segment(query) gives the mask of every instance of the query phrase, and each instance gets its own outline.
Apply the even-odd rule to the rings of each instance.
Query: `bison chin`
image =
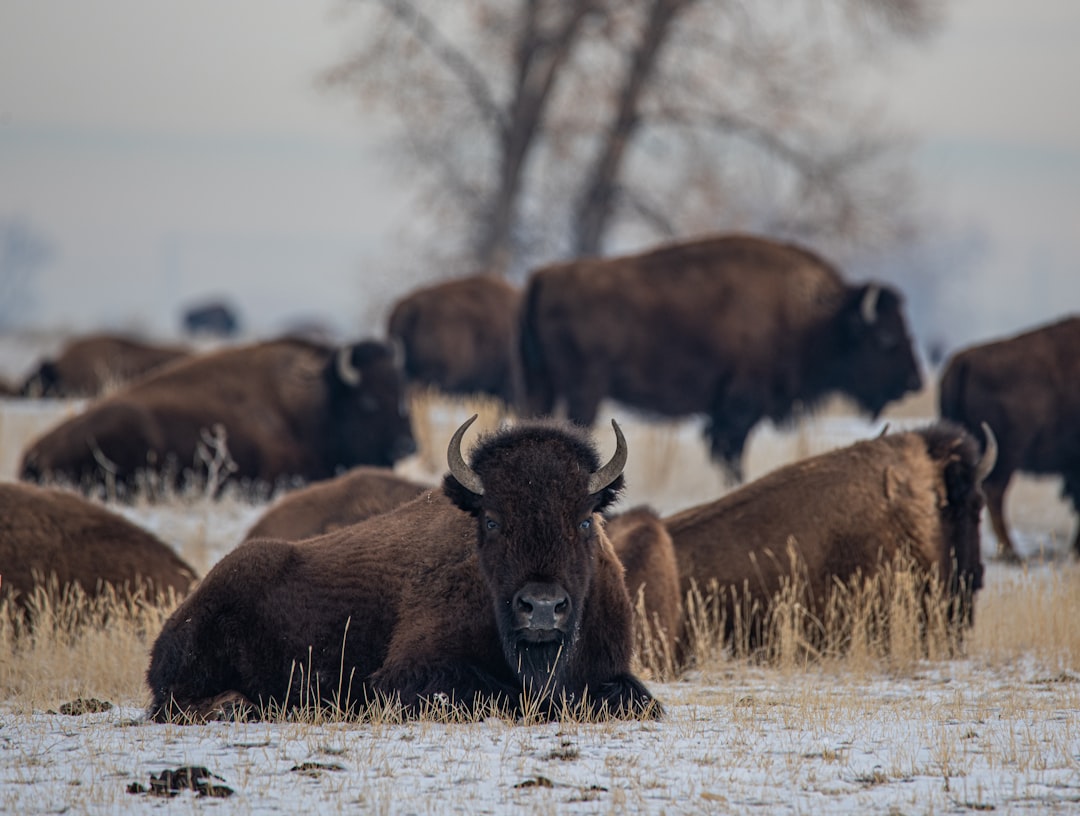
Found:
[[[533,631],[515,633],[514,641],[508,655],[517,674],[519,682],[527,696],[533,699],[547,699],[558,700],[562,695],[572,642],[563,632],[553,631],[546,638]]]

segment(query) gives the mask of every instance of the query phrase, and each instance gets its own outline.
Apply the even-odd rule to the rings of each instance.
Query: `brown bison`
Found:
[[[153,344],[130,337],[108,334],[95,334],[72,340],[64,346],[56,357],[43,361],[21,386],[20,392],[23,396],[63,398],[93,397],[189,355],[191,351],[185,347]]]
[[[15,603],[25,607],[38,585],[48,588],[54,578],[59,589],[76,583],[90,596],[97,596],[106,585],[128,592],[147,591],[152,597],[172,591],[182,596],[187,593],[195,579],[194,571],[179,558],[171,548],[153,535],[122,517],[77,495],[64,491],[17,483],[0,483],[0,598],[14,596]]]
[[[1080,326],[1080,317],[1071,317],[1008,339],[964,349],[951,357],[941,376],[939,396],[941,415],[974,431],[984,422],[992,428],[998,443],[997,465],[984,482],[986,501],[1000,556],[1013,561],[1018,558],[1004,518],[1004,496],[1014,471],[1042,474],[1060,474],[1064,477],[1063,492],[1076,508],[1080,508]],[[1074,553],[1080,557],[1080,529],[1073,542]]]
[[[286,494],[261,516],[247,533],[245,540],[256,538],[277,538],[291,541],[315,536],[347,526],[392,509],[433,488],[396,476],[389,468],[357,467],[332,479],[321,481]]]
[[[471,419],[452,436],[442,493],[428,493],[387,513],[300,544],[262,538],[244,543],[223,558],[168,620],[153,648],[147,678],[152,694],[150,713],[154,719],[201,718],[235,705],[295,707],[304,698],[344,709],[361,709],[366,700],[399,700],[408,715],[449,701],[471,710],[559,715],[563,703],[621,716],[648,716],[659,712],[648,691],[629,669],[632,650],[632,611],[618,562],[599,515],[622,490],[626,445],[616,425],[617,449],[611,460],[601,467],[594,447],[579,430],[529,422],[482,438],[466,465],[459,446]]]
[[[369,341],[339,348],[291,338],[220,351],[178,362],[94,403],[85,412],[61,424],[33,443],[24,454],[21,475],[24,480],[63,479],[90,490],[115,484],[121,494],[138,486],[143,470],[179,479],[183,467],[192,468],[217,453],[220,461],[223,440],[231,460],[227,466],[239,479],[271,483],[288,478],[321,479],[358,464],[388,465],[416,449],[403,401],[401,377],[387,345]]]
[[[672,417],[705,413],[712,455],[739,476],[741,454],[750,429],[764,417],[779,423],[836,391],[848,395],[874,416],[888,403],[922,386],[903,313],[901,296],[892,288],[876,284],[849,285],[829,263],[805,249],[757,237],[734,235],[668,245],[638,255],[607,259],[583,259],[539,269],[532,274],[524,295],[519,339],[526,412],[549,415],[563,398],[569,419],[591,426],[601,400],[608,397],[634,407]]]
[[[694,588],[705,593],[713,581],[724,592],[726,636],[731,637],[737,616],[755,603],[763,614],[785,582],[793,576],[792,554],[804,585],[801,603],[819,620],[825,620],[826,601],[836,583],[847,585],[855,577],[871,578],[898,555],[906,555],[928,572],[935,569],[947,593],[952,621],[971,623],[974,597],[982,585],[983,571],[980,551],[979,520],[983,502],[980,485],[994,462],[991,448],[981,460],[976,441],[959,426],[942,422],[921,430],[885,435],[784,466],[710,503],[688,509],[663,519],[674,543],[683,597]],[[751,642],[761,642],[761,614],[743,620]]]
[[[643,662],[664,674],[678,662],[678,643],[681,630],[682,608],[678,565],[672,540],[666,528],[655,511],[645,507],[640,507],[606,518],[605,529],[625,570],[625,582],[632,604],[639,605],[645,617],[639,621],[637,648]]]
[[[449,394],[490,394],[512,405],[515,395],[512,361],[520,291],[501,279],[479,275],[444,282],[412,292],[395,304],[388,320],[388,337],[401,344],[404,354],[404,368],[408,381],[433,386]]]

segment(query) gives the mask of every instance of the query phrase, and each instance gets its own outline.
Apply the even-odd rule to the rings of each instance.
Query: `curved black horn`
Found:
[[[860,313],[866,323],[871,324],[875,322],[877,318],[877,303],[881,290],[879,285],[875,284],[870,284],[867,288],[860,304]]]
[[[360,384],[362,377],[360,370],[352,363],[352,346],[344,346],[338,350],[336,357],[336,370],[338,375],[342,382],[354,388]]]
[[[457,429],[448,446],[447,459],[450,472],[461,485],[470,491],[478,495],[484,495],[484,487],[479,475],[466,464],[461,453],[461,442],[464,434],[477,418],[479,414],[475,414]]]
[[[616,449],[609,462],[590,475],[586,491],[591,495],[597,493],[615,481],[623,472],[628,456],[628,451],[625,439],[621,430],[616,421],[613,418],[611,423],[616,436]]]
[[[998,453],[998,446],[994,435],[988,423],[984,421],[981,425],[986,441],[983,454],[976,466],[975,475],[976,483],[981,485],[984,480],[988,477],[995,467]]]

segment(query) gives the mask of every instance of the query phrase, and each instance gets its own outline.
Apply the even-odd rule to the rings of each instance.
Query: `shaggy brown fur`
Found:
[[[659,656],[662,662],[675,661],[681,628],[682,608],[678,566],[671,537],[655,511],[649,508],[638,507],[605,519],[605,529],[625,570],[625,581],[632,603],[637,604],[640,597],[645,618],[639,631],[639,653]]]
[[[69,398],[97,396],[107,389],[116,387],[191,354],[190,348],[152,344],[127,336],[107,334],[95,334],[75,339],[68,343],[55,358],[43,361],[35,372],[28,377],[20,390],[24,396]]]
[[[406,376],[411,382],[433,386],[447,393],[458,394],[487,393],[512,404],[514,397],[512,366],[513,347],[521,292],[500,278],[479,275],[444,282],[412,292],[395,304],[388,321],[387,335],[400,343],[404,351]]]
[[[106,584],[127,591],[147,590],[151,597],[173,591],[181,596],[187,593],[195,579],[194,571],[167,545],[150,533],[112,512],[69,492],[16,483],[0,483],[0,598],[16,595],[16,603],[24,605],[39,584],[48,585],[53,576],[59,588],[76,583],[90,596],[96,596]]]
[[[1015,561],[1018,557],[1009,533],[1004,513],[1004,495],[1015,471],[1064,476],[1063,494],[1070,499],[1075,510],[1080,508],[1080,324],[1080,317],[1072,317],[1010,338],[962,350],[952,357],[941,376],[940,407],[942,417],[958,422],[979,436],[981,423],[987,422],[998,441],[998,463],[984,483],[987,506],[1001,557]],[[1080,526],[1073,541],[1073,552],[1080,557]]]
[[[527,423],[481,439],[470,462],[482,494],[447,474],[442,493],[433,492],[358,524],[299,543],[260,539],[246,542],[220,561],[166,623],[153,649],[147,680],[153,696],[150,713],[157,720],[206,717],[224,700],[290,708],[305,700],[355,709],[378,696],[400,700],[408,715],[444,700],[485,711],[490,706],[519,713],[530,709],[558,717],[560,703],[588,700],[594,711],[629,716],[656,714],[650,694],[629,671],[632,648],[632,612],[619,564],[598,516],[622,488],[622,476],[600,469],[607,486],[586,490],[599,463],[593,446],[577,430]]]
[[[829,263],[805,249],[757,237],[733,235],[672,244],[637,255],[604,259],[581,259],[536,270],[526,286],[521,320],[520,355],[527,413],[549,415],[564,398],[569,419],[590,427],[604,397],[667,416],[707,415],[711,455],[738,474],[746,436],[759,420],[785,421],[800,406],[806,409],[835,391],[852,396],[870,415],[922,384],[897,291],[885,286],[847,284]]]
[[[115,481],[121,493],[137,487],[141,471],[152,471],[182,481],[184,470],[202,467],[198,451],[212,451],[208,434],[221,427],[238,479],[271,483],[286,479],[324,479],[356,464],[391,465],[396,459],[415,450],[408,416],[403,409],[401,377],[387,346],[369,341],[344,349],[360,379],[356,386],[342,379],[336,348],[292,338],[230,349],[177,362],[97,402],[35,441],[24,454],[21,476],[26,480],[61,479],[91,491]]]
[[[388,468],[358,467],[332,479],[318,482],[287,494],[270,508],[248,531],[245,540],[256,538],[277,538],[287,540],[299,540],[339,529],[392,509],[413,499],[424,492],[436,489],[397,476]]]
[[[774,595],[794,573],[788,548],[796,555],[798,576],[805,584],[804,606],[823,618],[826,600],[835,581],[846,583],[855,575],[873,576],[900,552],[928,571],[935,568],[956,605],[955,614],[970,623],[975,592],[982,586],[983,569],[979,547],[979,515],[984,502],[977,482],[978,448],[972,436],[951,423],[939,423],[924,430],[886,435],[785,466],[710,503],[687,509],[663,520],[674,542],[683,596],[695,585],[703,593],[714,580],[726,594],[728,635],[734,620],[733,594],[767,609]]]

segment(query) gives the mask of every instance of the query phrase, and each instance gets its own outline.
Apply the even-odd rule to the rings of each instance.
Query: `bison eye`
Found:
[[[490,517],[485,517],[485,526],[488,531],[495,531],[499,529],[500,525],[496,520]]]
[[[590,530],[592,525],[592,518],[587,518],[579,523],[579,527],[581,530],[586,532]]]

